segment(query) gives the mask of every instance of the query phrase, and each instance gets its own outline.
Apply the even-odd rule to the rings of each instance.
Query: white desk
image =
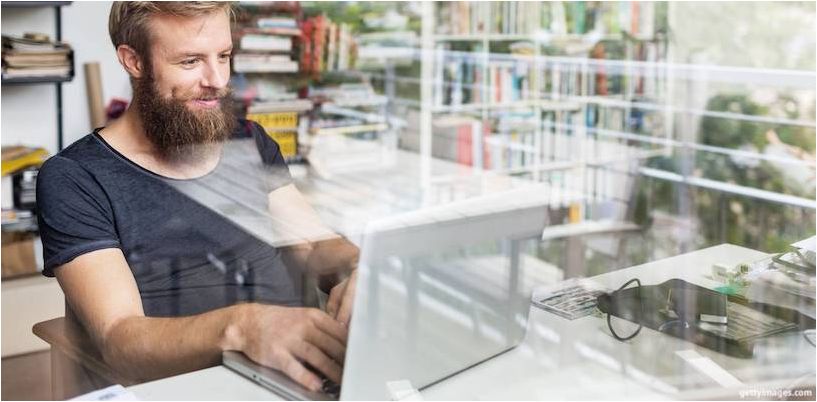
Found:
[[[585,198],[582,193],[563,186],[556,186],[474,169],[468,166],[433,158],[426,159],[411,151],[383,149],[374,154],[383,155],[378,160],[344,169],[335,169],[330,177],[324,177],[302,165],[290,166],[295,184],[328,227],[357,243],[369,222],[406,213],[480,198],[477,207],[469,211],[450,209],[457,215],[480,215],[533,206],[542,207],[542,212],[566,207]],[[186,194],[208,206],[255,234],[275,245],[275,239],[264,222],[270,219],[266,205],[266,193],[259,188],[263,182],[252,177],[266,174],[258,161],[254,142],[247,140],[231,141],[225,149],[223,160],[230,174],[220,178],[212,178],[214,189],[198,188]],[[348,152],[341,148],[332,156],[338,159],[349,158]],[[423,178],[422,167],[427,164],[435,178]],[[364,141],[339,138],[345,145],[353,146]]]
[[[814,385],[815,375],[814,347],[805,340],[800,332],[790,332],[759,342],[753,359],[732,358],[646,328],[630,342],[622,343],[610,336],[605,320],[593,316],[570,321],[532,307],[526,338],[517,348],[426,389],[421,393],[425,399],[515,400],[520,399],[699,399],[708,397],[738,399],[740,389],[784,389]],[[223,367],[219,366],[129,388],[138,398],[148,400],[212,400],[231,399],[248,400],[277,399],[275,395]],[[722,245],[610,273],[592,279],[609,288],[616,288],[631,278],[638,277],[644,285],[655,284],[671,278],[681,278],[710,288],[716,284],[705,277],[713,263],[733,264],[760,259],[767,254],[733,245]],[[707,374],[674,352],[690,350],[725,370],[729,381],[738,381],[734,387],[724,387],[711,377],[724,376],[716,371]]]

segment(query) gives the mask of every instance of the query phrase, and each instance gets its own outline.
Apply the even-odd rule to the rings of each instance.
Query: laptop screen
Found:
[[[530,303],[530,289],[524,278],[524,261],[519,252],[525,241],[540,236],[545,220],[545,206],[537,201],[537,189],[531,189],[515,195],[503,195],[503,199],[527,200],[507,208],[499,207],[498,199],[484,197],[391,218],[370,225],[364,238],[358,277],[357,290],[344,371],[341,399],[395,399],[404,388],[420,390],[516,346],[524,337]]]

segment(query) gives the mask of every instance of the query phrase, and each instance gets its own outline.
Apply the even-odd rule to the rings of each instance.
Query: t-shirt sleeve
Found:
[[[292,183],[292,178],[289,169],[281,152],[279,144],[267,134],[263,127],[253,121],[247,121],[249,129],[255,140],[264,168],[265,183],[269,191],[271,191]]]
[[[44,263],[43,275],[54,277],[54,269],[83,254],[100,249],[120,247],[119,237],[116,231],[113,211],[108,197],[96,179],[75,161],[57,155],[46,162],[38,172],[36,195],[39,230],[43,245]]]

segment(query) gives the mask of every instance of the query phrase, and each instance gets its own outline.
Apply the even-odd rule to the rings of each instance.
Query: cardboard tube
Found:
[[[90,120],[92,129],[104,126],[106,122],[106,116],[104,108],[102,89],[100,66],[98,62],[84,63],[85,78]]]

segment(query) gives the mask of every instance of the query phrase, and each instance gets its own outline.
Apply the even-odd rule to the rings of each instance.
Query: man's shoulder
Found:
[[[93,132],[81,138],[48,159],[41,167],[38,175],[38,179],[56,175],[61,176],[66,175],[75,174],[81,171],[92,170],[92,166],[99,161],[106,159],[106,153],[104,147],[95,136]]]
[[[96,134],[92,132],[82,137],[57,153],[52,159],[65,159],[77,162],[92,160],[104,155],[104,147],[96,137]]]
[[[238,125],[233,135],[233,139],[251,138],[255,140],[256,145],[263,163],[270,165],[274,165],[282,163],[283,159],[280,161],[276,160],[281,158],[279,144],[273,139],[259,123],[252,120],[244,119],[238,119]]]

